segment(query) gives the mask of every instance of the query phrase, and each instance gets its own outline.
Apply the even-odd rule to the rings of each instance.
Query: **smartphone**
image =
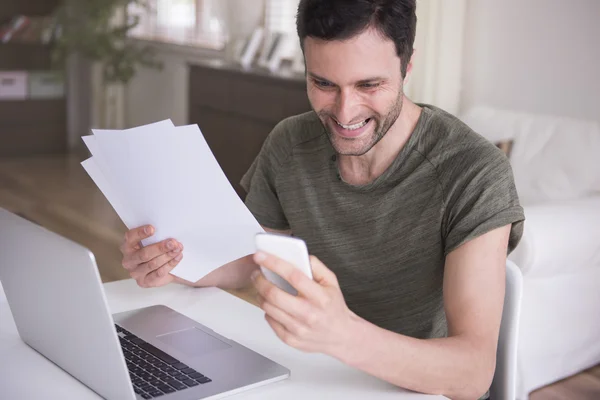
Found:
[[[290,263],[300,270],[311,279],[313,279],[308,250],[305,242],[301,239],[286,235],[270,233],[258,233],[255,238],[255,242],[257,250],[274,255]],[[261,270],[267,279],[281,289],[293,295],[297,295],[297,291],[285,280],[277,274],[261,266]]]

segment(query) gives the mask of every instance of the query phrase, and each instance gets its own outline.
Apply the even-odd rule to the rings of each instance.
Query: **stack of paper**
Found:
[[[82,138],[93,156],[81,164],[129,229],[149,224],[155,226],[155,235],[141,242],[144,246],[169,238],[174,238],[184,245],[184,257],[171,273],[186,280],[194,282],[221,266],[255,251],[254,235],[264,231],[233,189],[213,155],[197,125],[175,127],[170,119],[152,124],[121,131],[113,130],[92,130],[93,135]]]

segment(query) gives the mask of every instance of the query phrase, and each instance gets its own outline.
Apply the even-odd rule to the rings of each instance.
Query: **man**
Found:
[[[183,282],[168,273],[181,260],[183,245],[173,238],[141,249],[139,241],[152,235],[152,226],[129,230],[123,248],[123,265],[142,287],[163,285],[174,280],[196,286],[242,287],[252,278],[268,323],[284,342],[303,351],[324,353],[400,387],[426,393],[442,394],[457,400],[485,397],[495,370],[495,357],[504,296],[506,254],[516,247],[522,233],[523,211],[519,204],[508,159],[494,146],[452,116],[432,106],[415,104],[403,95],[403,84],[410,69],[416,21],[414,0],[301,0],[296,25],[305,56],[308,96],[314,112],[288,118],[275,127],[242,182],[247,192],[246,204],[265,229],[303,237],[312,255],[313,282],[283,261],[266,254],[254,254],[226,265],[195,283]],[[300,292],[297,298],[276,288],[257,270],[257,263],[282,275]]]

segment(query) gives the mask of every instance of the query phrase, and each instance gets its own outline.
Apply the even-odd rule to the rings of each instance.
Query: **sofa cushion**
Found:
[[[594,268],[600,269],[600,195],[581,199],[557,202],[550,204],[533,205],[524,207],[526,219],[522,240],[514,251],[510,254],[509,258],[518,265],[526,277],[549,277],[564,274],[573,274],[583,269]]]
[[[489,107],[480,106],[470,110],[461,117],[464,122],[477,132],[494,143],[510,140],[515,140],[510,157],[519,198],[524,205],[542,203],[555,200],[569,200],[600,192],[600,129],[596,122],[578,120],[562,117],[538,115],[494,109]]]

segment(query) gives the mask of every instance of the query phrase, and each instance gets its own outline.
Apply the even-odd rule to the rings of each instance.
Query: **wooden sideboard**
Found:
[[[190,65],[189,96],[189,122],[199,126],[222,169],[240,197],[244,199],[245,193],[239,182],[260,150],[265,139],[277,123],[287,117],[309,111],[310,107],[307,97],[304,76],[284,72],[274,74],[258,69],[244,70],[236,65],[223,62],[205,62],[207,63]]]
[[[66,98],[58,98],[44,99],[0,100],[0,157],[11,156],[22,156],[42,154],[63,153],[67,148],[67,117]],[[51,46],[40,43],[29,43],[9,42],[0,44],[0,71],[39,71],[51,69]],[[56,0],[0,0],[0,21],[5,21],[17,15],[38,16],[49,15],[60,2]]]

